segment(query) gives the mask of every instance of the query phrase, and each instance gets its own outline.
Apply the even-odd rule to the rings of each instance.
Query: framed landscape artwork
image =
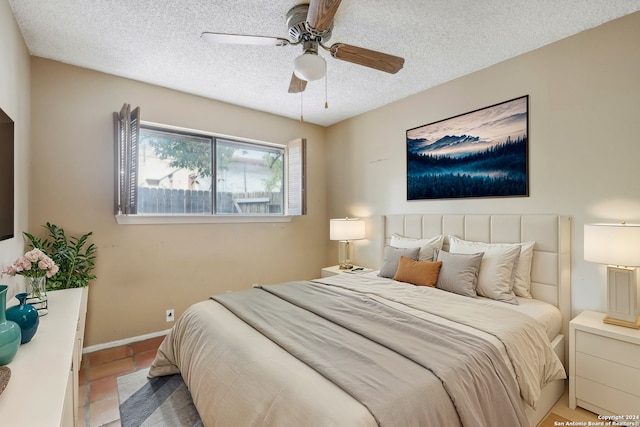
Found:
[[[406,130],[407,155],[407,200],[468,198],[473,197],[501,197],[528,196],[528,96],[524,96],[430,124]]]

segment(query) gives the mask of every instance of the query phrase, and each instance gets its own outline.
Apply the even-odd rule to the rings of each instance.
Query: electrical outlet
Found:
[[[166,322],[172,322],[174,321],[174,317],[175,313],[174,314],[174,309],[167,309],[166,312]]]

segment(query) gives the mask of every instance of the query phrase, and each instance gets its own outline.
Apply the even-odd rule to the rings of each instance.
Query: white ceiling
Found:
[[[202,31],[287,37],[285,15],[289,9],[304,0],[9,0],[29,50],[33,55],[129,78],[287,117],[300,119],[301,96],[287,93],[294,59],[301,53],[301,46],[274,47],[235,45],[210,45],[199,38]],[[331,58],[323,51],[328,71],[327,92],[329,108],[325,109],[325,80],[309,82],[302,100],[305,121],[327,126],[601,24],[612,19],[640,10],[640,0],[395,0],[344,0],[335,16],[333,34],[329,43],[342,42],[405,57],[404,69],[393,75]]]

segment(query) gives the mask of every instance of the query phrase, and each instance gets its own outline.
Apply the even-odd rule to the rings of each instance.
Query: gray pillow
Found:
[[[408,258],[415,261],[418,257],[420,249],[419,247],[411,248],[398,248],[391,246],[384,246],[384,252],[383,263],[378,275],[381,277],[390,278],[392,279],[395,276],[401,256]]]
[[[436,285],[437,288],[456,293],[461,295],[473,297],[477,296],[476,288],[478,283],[479,271],[483,255],[483,253],[469,254],[454,254],[441,250],[436,250],[436,261],[442,261],[442,264]]]

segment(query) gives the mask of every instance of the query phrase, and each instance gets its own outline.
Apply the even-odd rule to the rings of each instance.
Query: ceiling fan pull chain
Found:
[[[304,123],[303,112],[303,93],[305,92],[300,92],[300,108],[301,112],[300,117],[300,122],[303,123]]]
[[[325,103],[324,108],[327,109],[328,109],[328,71],[325,74]]]

